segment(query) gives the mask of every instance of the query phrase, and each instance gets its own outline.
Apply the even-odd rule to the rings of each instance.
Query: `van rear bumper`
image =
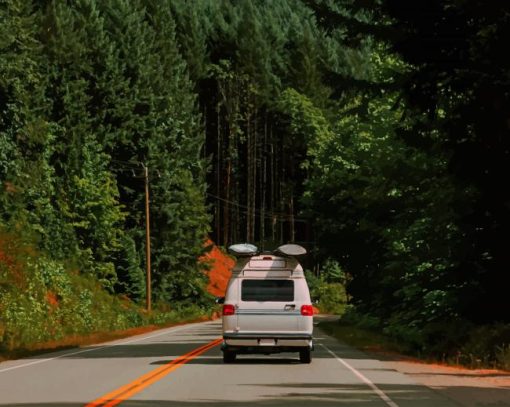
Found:
[[[289,340],[312,340],[312,334],[302,333],[246,333],[224,333],[222,338],[226,340],[239,339],[256,339],[254,340],[263,339],[273,339],[278,340],[282,339]]]
[[[285,352],[294,352],[301,349],[313,349],[312,334],[302,333],[226,333],[223,335],[224,341],[221,349],[243,354],[260,353],[267,354]]]

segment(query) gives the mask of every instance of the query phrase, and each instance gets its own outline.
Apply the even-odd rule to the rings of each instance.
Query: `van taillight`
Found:
[[[234,315],[235,313],[235,309],[234,305],[228,304],[224,304],[223,307],[223,313],[222,311],[223,316],[227,316]]]
[[[312,305],[302,305],[301,310],[301,315],[306,316],[313,316],[313,309]]]

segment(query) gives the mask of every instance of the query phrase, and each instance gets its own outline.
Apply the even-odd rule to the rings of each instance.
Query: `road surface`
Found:
[[[380,407],[413,406],[448,407],[462,405],[438,391],[418,383],[413,375],[401,373],[383,361],[376,360],[327,336],[318,329],[315,333],[315,349],[312,363],[308,365],[299,363],[297,354],[257,355],[240,355],[235,364],[223,365],[219,343],[221,322],[215,321],[170,328],[105,344],[58,352],[25,359],[0,363],[0,406],[36,407],[123,406],[137,407],[146,406],[164,407],[177,406],[227,407],[234,406],[363,406]],[[498,400],[493,406],[510,405]]]

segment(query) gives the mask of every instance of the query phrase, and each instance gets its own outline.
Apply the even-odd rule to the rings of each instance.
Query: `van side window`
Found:
[[[245,280],[242,281],[241,297],[242,301],[255,301],[262,302],[266,301],[281,302],[290,302],[294,301],[294,280]]]

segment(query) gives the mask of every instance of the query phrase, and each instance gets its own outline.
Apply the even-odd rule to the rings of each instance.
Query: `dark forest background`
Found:
[[[0,233],[31,241],[49,258],[100,282],[105,290],[142,302],[145,294],[145,262],[144,167],[150,170],[153,285],[155,301],[204,303],[206,275],[198,258],[204,252],[207,235],[221,247],[248,240],[267,250],[286,242],[299,242],[311,251],[305,265],[316,275],[334,269],[347,288],[357,312],[398,338],[425,348],[440,334],[459,339],[475,326],[508,323],[509,296],[505,277],[509,264],[510,189],[506,178],[510,171],[510,69],[507,49],[510,36],[510,6],[506,1],[456,0],[277,0],[108,0],[46,1],[4,0],[0,1]],[[0,292],[10,290],[0,279]]]

